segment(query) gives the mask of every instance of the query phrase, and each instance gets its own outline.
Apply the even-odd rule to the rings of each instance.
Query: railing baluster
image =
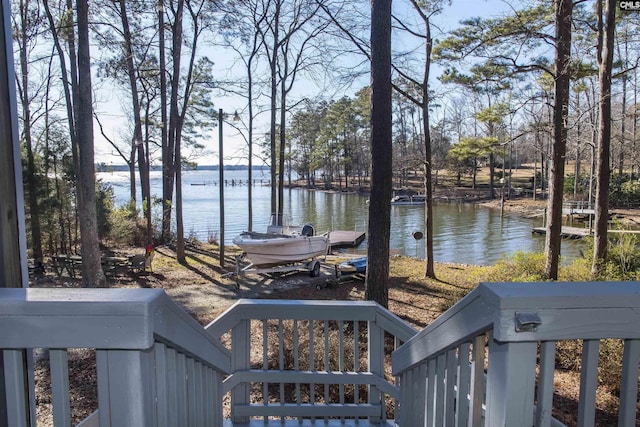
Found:
[[[177,416],[179,425],[183,425],[188,423],[188,410],[187,389],[187,373],[186,358],[183,353],[177,352],[176,363],[177,385],[177,393],[176,398],[178,401],[178,411]]]
[[[314,321],[310,318],[308,327],[309,335],[309,349],[310,371],[316,371],[315,360],[315,347],[314,342],[315,344],[314,329]],[[315,388],[315,384],[311,383],[310,385],[310,405],[316,405]],[[312,417],[311,420],[315,420],[315,417]]]
[[[420,401],[420,396],[424,397],[424,392],[417,383],[419,375],[418,376],[419,366],[405,372],[402,377],[402,388],[401,395],[403,398],[403,412],[408,416],[402,421],[408,425],[420,425],[416,420],[419,415],[415,409],[420,407],[416,404],[415,400]]]
[[[179,389],[178,364],[177,353],[175,349],[171,348],[167,348],[166,354],[167,376],[167,398],[166,402],[167,410],[167,426],[173,426],[178,425],[179,407],[180,403],[177,397],[178,389]]]
[[[279,361],[279,366],[278,364],[280,370],[284,370],[284,333],[283,320],[279,318],[278,325],[278,337],[279,355],[278,353]],[[279,383],[279,394],[280,404],[285,404],[285,392],[284,383]],[[284,421],[284,418],[282,416],[281,421]]]
[[[211,368],[206,365],[202,365],[202,372],[203,380],[202,384],[203,392],[202,398],[203,404],[203,415],[204,425],[207,426],[212,425],[213,421],[212,413],[214,402],[214,398],[212,390],[213,386],[211,372]]]
[[[186,382],[187,388],[186,392],[187,398],[187,413],[188,425],[193,426],[197,425],[196,418],[197,409],[196,406],[197,394],[195,376],[195,362],[193,358],[189,357],[185,357],[186,375]]]
[[[329,351],[330,347],[329,332],[329,325],[328,320],[324,320],[323,324],[324,326],[324,371],[330,371],[330,364]],[[324,384],[324,404],[330,404],[329,388],[329,384]],[[325,422],[328,422],[328,417],[325,417]]]
[[[467,426],[467,422],[469,418],[471,375],[471,367],[469,361],[471,342],[465,342],[458,347],[458,366],[456,402],[456,420],[455,425],[459,427]]]
[[[354,365],[353,372],[360,372],[359,357],[359,322],[355,320],[353,325],[354,343]],[[360,400],[359,395],[359,385],[354,385],[354,403],[358,404]]]
[[[65,426],[71,425],[69,390],[68,359],[67,349],[51,349],[49,352],[51,379],[52,399],[53,419],[54,425]]]
[[[537,396],[536,417],[536,427],[543,427],[551,425],[553,398],[553,385],[555,365],[555,341],[545,341],[540,344],[540,366],[538,390]]]
[[[368,321],[368,362],[369,372],[384,378],[384,331],[375,321]],[[369,421],[372,423],[379,423],[381,419],[386,415],[386,410],[383,397],[380,391],[376,386],[369,385],[369,403],[373,405],[380,405],[381,409],[380,417],[371,417]]]
[[[581,372],[578,417],[578,424],[582,427],[589,427],[594,425],[595,417],[595,401],[598,382],[597,375],[600,342],[597,340],[584,340],[583,343]]]
[[[263,318],[262,323],[262,342],[263,346],[262,353],[262,365],[264,370],[267,370],[269,368],[268,363],[269,363],[268,350],[269,333],[268,332],[268,320]],[[267,405],[269,401],[269,393],[268,389],[269,385],[266,381],[263,385],[263,404]],[[268,421],[268,417],[264,415],[263,419],[265,423]]]
[[[435,426],[435,415],[436,399],[438,398],[436,394],[436,390],[437,360],[434,358],[427,360],[427,372],[426,415],[426,426]]]
[[[168,398],[169,394],[168,389],[168,383],[169,369],[167,365],[167,347],[162,343],[156,343],[154,347],[155,370],[156,382],[156,408],[158,427],[168,427],[168,417],[169,403]]]
[[[4,361],[7,411],[8,425],[19,427],[23,426],[27,427],[28,423],[27,414],[28,414],[27,401],[25,393],[25,388],[26,380],[25,373],[24,352],[21,350],[4,350],[3,355]]]
[[[444,388],[445,399],[444,415],[445,419],[444,425],[449,426],[454,426],[455,422],[455,387],[457,379],[457,367],[458,363],[457,354],[457,349],[451,349],[446,354],[446,368]]]
[[[344,323],[341,319],[338,323],[338,332],[339,354],[339,372],[345,372],[344,355],[344,333],[343,329],[344,327]],[[339,384],[339,400],[340,404],[345,404],[345,392],[343,384]],[[345,417],[341,417],[341,421],[344,423]]]
[[[436,365],[437,369],[436,374],[436,379],[435,390],[436,394],[435,421],[437,426],[443,425],[446,394],[445,393],[445,383],[446,361],[446,353],[443,353],[438,356]]]
[[[300,370],[299,347],[299,326],[298,321],[296,318],[293,322],[293,340],[294,366],[294,370],[298,371]],[[296,382],[295,387],[296,401],[297,405],[302,403],[301,392],[301,386],[299,382]],[[299,416],[298,419],[300,421],[303,419]]]
[[[195,398],[196,399],[195,410],[196,415],[195,417],[196,421],[196,425],[201,426],[205,426],[204,403],[205,391],[203,385],[204,378],[203,377],[204,373],[202,364],[197,360],[195,363],[195,389],[196,393]]]
[[[484,402],[484,369],[485,347],[485,334],[474,337],[473,343],[471,365],[471,374],[472,380],[470,390],[470,404],[471,408],[470,415],[470,425],[475,426],[481,425],[482,419],[482,406]]]
[[[410,416],[414,425],[419,425],[424,426],[427,422],[427,415],[426,411],[427,405],[426,403],[427,395],[428,370],[426,362],[421,364],[408,372],[412,372],[413,376],[410,383],[413,389],[407,400],[411,402],[406,411],[402,411],[404,416]],[[413,396],[417,396],[414,400]]]
[[[620,391],[619,427],[633,425],[636,421],[636,417],[638,393],[638,370],[640,362],[640,340],[631,340],[629,339],[624,341],[622,376]]]

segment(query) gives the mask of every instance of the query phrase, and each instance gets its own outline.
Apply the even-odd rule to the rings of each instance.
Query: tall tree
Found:
[[[20,0],[18,4],[19,14],[14,25],[16,29],[14,36],[19,48],[20,77],[17,81],[17,85],[22,112],[22,137],[27,156],[26,173],[26,187],[28,199],[32,257],[41,263],[43,256],[40,216],[40,209],[38,197],[42,175],[37,171],[32,134],[32,122],[30,82],[29,75],[30,59],[29,54],[34,48],[40,26],[41,16],[34,3],[28,0]]]
[[[137,151],[138,168],[142,190],[142,202],[144,216],[146,220],[147,244],[152,244],[151,193],[149,175],[149,165],[147,164],[148,154],[143,143],[141,109],[137,79],[138,77],[136,64],[134,62],[135,58],[126,2],[125,0],[119,2],[123,36],[123,55],[130,86],[134,124],[134,132],[132,142],[132,149]]]
[[[391,94],[391,0],[371,0],[371,148],[372,158],[371,189],[369,209],[368,240],[367,254],[369,260],[366,275],[366,299],[375,301],[388,308],[389,247],[390,233],[390,201],[392,193],[392,117]]]
[[[611,121],[611,77],[613,60],[616,0],[597,0],[598,39],[597,56],[599,68],[599,120],[597,154],[597,180],[595,212],[594,245],[594,250],[592,268],[592,273],[598,273],[601,260],[605,258],[607,249],[607,234],[609,206],[610,156]],[[604,17],[603,14],[603,3],[604,5]]]
[[[432,157],[432,148],[429,107],[430,98],[429,91],[429,82],[433,44],[431,29],[431,17],[441,11],[443,1],[428,2],[413,0],[409,1],[422,22],[423,32],[416,32],[400,21],[396,20],[399,26],[410,34],[422,39],[425,47],[424,53],[422,75],[418,78],[411,77],[408,73],[402,71],[399,67],[394,67],[397,72],[412,85],[418,89],[418,93],[415,97],[410,90],[405,90],[396,84],[394,88],[421,109],[424,140],[423,166],[425,205],[425,277],[436,278],[434,264],[433,241],[433,182],[432,172],[433,168]]]
[[[561,242],[562,214],[562,204],[567,136],[568,107],[570,92],[570,72],[573,0],[555,0],[555,38],[556,42],[554,99],[553,120],[553,143],[551,147],[550,180],[548,206],[548,219],[546,228],[545,247],[546,256],[545,269],[545,275],[548,279],[557,280]]]
[[[107,287],[106,278],[102,269],[97,226],[96,191],[92,102],[91,68],[90,57],[88,6],[88,0],[78,0],[77,7],[78,49],[77,53],[78,79],[76,86],[78,95],[75,122],[77,132],[79,165],[77,186],[81,202],[81,208],[79,213],[82,248],[82,283],[84,287]]]

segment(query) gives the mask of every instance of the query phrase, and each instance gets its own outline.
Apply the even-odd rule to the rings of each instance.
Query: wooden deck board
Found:
[[[338,230],[334,230],[329,233],[330,243],[332,247],[353,247],[357,246],[364,240],[366,233],[357,231]]]

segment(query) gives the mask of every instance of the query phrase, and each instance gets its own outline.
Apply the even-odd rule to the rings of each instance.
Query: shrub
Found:
[[[98,181],[96,184],[96,208],[97,220],[98,234],[101,238],[107,236],[111,232],[112,224],[112,220],[110,216],[114,208],[114,192],[112,186]]]
[[[544,281],[545,256],[544,253],[529,252],[517,251],[512,255],[499,261],[491,268],[489,268],[487,280],[495,282],[507,281],[510,282],[527,282]]]
[[[144,245],[146,239],[145,234],[145,228],[141,218],[134,202],[133,201],[128,204],[116,209],[111,212],[110,217],[111,228],[108,236],[110,240],[116,243],[125,245],[134,246]]]
[[[597,279],[602,280],[634,280],[640,273],[640,238],[637,234],[623,233],[609,233],[607,251],[605,258],[601,261]],[[592,238],[586,239],[587,244],[587,248],[584,252],[584,257],[590,261],[593,253],[593,248],[594,242]],[[618,230],[622,229],[621,225],[614,220],[613,228]]]

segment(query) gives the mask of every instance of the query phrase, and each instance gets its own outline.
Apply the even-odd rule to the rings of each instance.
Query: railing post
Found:
[[[384,330],[373,321],[368,321],[368,359],[369,371],[374,374],[384,378]],[[381,417],[370,417],[370,423],[379,423],[386,409],[384,402],[384,397],[378,388],[370,385],[368,394],[369,404],[381,406]]]
[[[250,347],[251,343],[250,328],[250,320],[241,320],[232,330],[232,344],[231,371],[234,372],[250,369]],[[242,383],[235,387],[231,393],[231,416],[234,423],[249,423],[249,417],[239,416],[235,414],[235,409],[236,405],[246,405],[250,403],[249,389],[248,384]],[[262,338],[267,340],[267,337]]]
[[[536,369],[537,342],[502,343],[494,340],[490,333],[489,340],[489,358],[486,390],[487,394],[485,418],[485,426],[533,426],[533,409]]]
[[[139,426],[156,425],[157,421],[155,406],[155,381],[153,350],[96,350],[96,361],[98,381],[99,418],[101,427],[133,425]]]

